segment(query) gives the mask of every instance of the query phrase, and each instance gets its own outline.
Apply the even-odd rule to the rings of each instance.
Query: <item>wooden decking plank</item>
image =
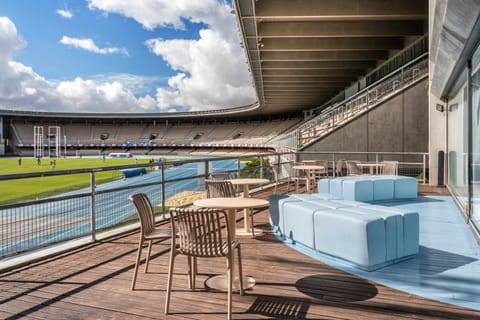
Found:
[[[170,245],[168,241],[155,245],[149,273],[145,274],[141,264],[137,281],[137,290],[131,292],[130,285],[138,242],[138,232],[102,241],[46,261],[34,264],[0,275],[0,317],[14,317],[16,313],[24,311],[27,318],[54,319],[63,312],[70,317],[113,319],[145,318],[172,319],[225,319],[227,294],[201,289],[193,293],[188,289],[186,259],[181,256],[176,260],[170,310],[173,314],[163,315]],[[336,269],[303,254],[278,241],[268,230],[268,210],[255,215],[255,225],[264,229],[264,234],[253,239],[249,236],[241,237],[244,274],[254,276],[258,284],[243,296],[233,293],[233,306],[234,318],[251,319],[281,318],[290,319],[480,319],[480,312],[438,302],[389,288],[357,277]],[[197,287],[203,288],[203,282],[209,275],[225,273],[225,259],[198,259]],[[270,193],[266,190],[256,195],[266,198]],[[238,226],[243,226],[243,221],[238,214]],[[434,270],[436,266],[425,266],[426,270]],[[439,260],[438,265],[449,264]],[[414,268],[406,262],[405,268]]]

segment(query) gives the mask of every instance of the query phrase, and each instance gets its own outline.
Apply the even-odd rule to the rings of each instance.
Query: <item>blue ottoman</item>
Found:
[[[369,215],[380,218],[384,220],[385,228],[385,238],[386,250],[385,261],[394,261],[402,255],[404,251],[403,248],[403,236],[404,232],[403,227],[403,220],[402,216],[395,213],[378,211],[372,209],[367,206],[362,207],[358,207],[342,208],[342,210],[358,214],[365,215]]]
[[[342,198],[346,200],[360,201],[364,202],[373,201],[374,197],[373,196],[373,182],[370,180],[353,179],[351,180],[344,180],[342,186]]]
[[[374,177],[376,178],[372,179],[373,185],[373,200],[376,201],[389,200],[394,199],[394,182],[392,179],[388,178],[378,177]]]
[[[377,205],[370,205],[367,207],[371,210],[376,210],[382,212],[388,212],[393,213],[399,215],[403,218],[403,238],[402,245],[398,245],[398,254],[397,254],[399,258],[415,255],[419,252],[419,215],[417,212],[411,211],[405,209],[388,207]]]
[[[394,182],[394,199],[404,199],[417,198],[418,190],[418,183],[417,179],[412,177],[398,176],[389,176]]]
[[[319,194],[320,193],[330,193],[330,183],[331,179],[326,178],[324,179],[319,179],[317,185]]]
[[[326,210],[326,208],[320,207],[313,203],[307,202],[288,202],[284,204],[284,216],[285,234],[287,238],[291,239],[293,243],[297,242],[309,247],[314,248],[314,235],[313,220],[314,212],[321,210]]]
[[[372,270],[385,263],[386,251],[386,239],[384,219],[377,216],[359,214],[341,210],[319,210],[314,213],[314,219],[315,249],[319,251],[351,262],[363,269]]]

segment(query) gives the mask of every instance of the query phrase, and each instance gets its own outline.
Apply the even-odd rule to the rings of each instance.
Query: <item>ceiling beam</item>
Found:
[[[261,0],[255,3],[255,17],[260,18],[278,17],[285,18],[292,18],[327,19],[334,20],[339,19],[346,20],[351,19],[356,20],[360,18],[365,19],[424,19],[428,12],[428,1],[408,0],[370,0],[368,1],[356,0]]]
[[[399,49],[403,48],[403,38],[399,37],[391,37],[387,38],[383,37],[353,37],[331,38],[320,38],[299,37],[295,38],[267,38],[262,40],[259,46],[261,52],[271,50],[292,51],[304,50],[317,51],[332,50],[336,51],[341,50],[345,50],[349,51],[354,50],[384,50]]]
[[[308,60],[313,61],[323,60],[327,61],[362,60],[360,61],[371,60],[385,60],[388,56],[388,52],[384,50],[367,50],[345,51],[302,51],[299,50],[295,51],[264,51],[260,53],[260,61],[304,61]]]
[[[423,22],[418,20],[412,21],[398,20],[396,21],[318,21],[308,22],[304,21],[290,22],[282,22],[278,21],[270,22],[261,21],[257,26],[258,37],[263,39],[273,37],[277,38],[290,37],[383,37],[423,35],[426,30]]]

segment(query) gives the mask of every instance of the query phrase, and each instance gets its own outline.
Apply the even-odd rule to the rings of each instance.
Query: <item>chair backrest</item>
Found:
[[[138,193],[129,196],[129,200],[131,200],[136,208],[139,218],[141,226],[141,231],[142,237],[151,233],[155,228],[155,218],[153,208],[149,199],[147,195],[143,193]]]
[[[275,182],[278,183],[280,178],[278,168],[278,164],[274,163],[271,163],[271,166]]]
[[[230,198],[231,197],[236,197],[236,194],[235,189],[233,185],[230,181],[220,180],[205,180],[205,183],[207,191],[207,198],[226,197]]]
[[[338,176],[342,176],[343,174],[343,167],[345,160],[346,159],[338,159],[335,166],[335,175]]]
[[[324,159],[320,160],[316,160],[314,164],[317,165],[325,167],[322,169],[316,170],[317,173],[321,173],[326,174],[328,171],[329,161],[327,160],[322,160]]]
[[[231,176],[229,172],[217,172],[215,173],[210,173],[209,175],[209,179],[212,180],[225,180],[230,178]]]
[[[363,173],[359,166],[357,165],[361,162],[357,160],[348,160],[347,162],[346,160],[347,174],[348,175],[359,175],[363,174]]]
[[[398,175],[398,161],[382,161],[382,165],[383,164],[381,168],[382,175]]]
[[[217,209],[201,208],[197,209],[185,208],[171,208],[170,211],[172,230],[177,230],[177,239],[172,238],[172,248],[175,248],[175,241],[178,245],[176,250],[183,254],[200,257],[217,257],[226,256],[231,250],[231,232],[227,220],[227,216],[225,211]]]

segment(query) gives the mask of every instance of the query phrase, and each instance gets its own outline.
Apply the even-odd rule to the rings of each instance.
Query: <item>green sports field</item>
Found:
[[[5,204],[45,197],[86,187],[90,185],[90,177],[88,173],[83,174],[23,179],[4,181],[0,181],[0,204]],[[49,158],[43,158],[40,164],[37,164],[37,160],[33,158],[22,158],[20,166],[18,162],[19,158],[0,158],[0,175],[10,174],[75,169],[122,165],[141,163],[148,163],[149,158],[107,158],[104,159],[100,158],[57,158],[55,168],[51,167]],[[114,171],[100,172],[95,174],[96,183],[100,184],[120,178],[119,171]]]

